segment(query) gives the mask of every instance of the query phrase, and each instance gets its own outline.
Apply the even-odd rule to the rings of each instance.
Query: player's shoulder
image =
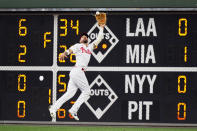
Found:
[[[76,47],[80,48],[84,46],[83,45],[82,43],[76,43]]]
[[[72,48],[75,49],[79,49],[84,46],[82,45],[84,44],[79,43],[77,43],[73,45]]]
[[[84,44],[78,43],[76,43],[75,46],[82,46]]]

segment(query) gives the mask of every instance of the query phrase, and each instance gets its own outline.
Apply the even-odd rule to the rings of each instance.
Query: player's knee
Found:
[[[86,100],[88,100],[90,98],[91,92],[90,90],[87,90],[86,95]]]
[[[84,95],[89,97],[91,94],[91,92],[89,88],[88,90],[87,90],[83,92],[84,94]]]
[[[68,95],[70,95],[70,99],[71,98],[76,94],[73,93]]]
[[[88,96],[92,95],[91,94],[91,92],[90,88],[87,92]]]

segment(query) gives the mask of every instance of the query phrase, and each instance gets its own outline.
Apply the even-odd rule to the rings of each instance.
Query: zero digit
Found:
[[[64,109],[58,109],[57,113],[58,111],[57,115],[58,113],[58,118],[62,119],[66,117],[66,110]],[[62,112],[64,113],[61,113]],[[61,115],[62,114],[64,115]]]
[[[178,105],[177,105],[177,118],[178,120],[185,120],[186,119],[186,103],[178,103]],[[183,108],[183,114],[181,115],[181,111],[180,112],[181,108]],[[182,116],[182,117],[181,117]]]
[[[24,118],[26,114],[26,110],[25,112],[26,108],[25,110],[26,106],[26,105],[25,101],[18,101],[17,108],[17,116],[20,118]],[[22,114],[20,114],[21,107],[20,109],[21,104],[23,108]]]
[[[179,29],[178,30],[179,36],[186,36],[187,34],[187,19],[185,18],[180,18],[179,21]],[[185,25],[184,32],[182,32],[181,27],[182,25],[183,27],[182,22],[186,23],[183,25]]]
[[[185,75],[182,75],[178,76],[178,93],[186,93],[186,92],[187,88],[186,90],[187,86],[187,80]],[[184,86],[183,90],[181,90],[181,86],[180,82],[182,78],[184,81]]]
[[[19,74],[18,77],[18,91],[22,92],[26,91],[26,75],[24,74]],[[23,77],[23,88],[21,88],[21,80]]]

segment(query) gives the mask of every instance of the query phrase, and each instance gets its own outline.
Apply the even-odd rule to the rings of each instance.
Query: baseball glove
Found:
[[[107,13],[101,12],[96,12],[95,17],[99,25],[104,24],[106,24],[107,19],[106,14]]]

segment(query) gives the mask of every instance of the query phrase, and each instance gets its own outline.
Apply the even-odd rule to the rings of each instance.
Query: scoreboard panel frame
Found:
[[[56,63],[57,59],[57,39],[59,38],[56,38],[57,34],[57,30],[56,25],[58,22],[58,18],[57,14],[64,15],[64,13],[73,12],[87,12],[91,13],[95,11],[103,11],[116,12],[128,12],[132,11],[138,13],[145,13],[155,12],[156,14],[159,12],[183,12],[184,15],[184,13],[195,12],[197,13],[197,8],[144,8],[65,8],[67,9],[62,8],[58,8],[54,9],[50,8],[40,8],[36,9],[32,8],[28,9],[27,8],[21,9],[0,9],[0,14],[1,12],[4,14],[16,12],[19,13],[23,12],[25,14],[31,13],[41,14],[46,13],[55,15],[54,16],[54,37],[53,41],[54,45],[53,50],[53,63]],[[197,126],[197,124],[169,123],[134,123],[114,122],[110,122],[106,123],[102,122],[90,122],[92,123],[86,122],[59,122],[55,123],[49,122],[27,121],[0,121],[0,123],[16,123],[37,124],[58,124],[79,125],[87,124],[90,125],[119,125],[124,126],[128,125],[149,126],[187,126],[191,127],[193,126]],[[0,66],[0,71],[4,71],[8,70],[17,71],[22,69],[24,71],[53,71],[53,102],[56,101],[56,95],[57,93],[55,87],[56,89],[56,85],[57,79],[56,81],[58,71],[69,71],[72,67],[70,66],[66,68],[62,67],[58,67],[58,66],[53,64],[52,66],[48,66],[40,67],[34,67],[28,66],[30,67],[22,66],[24,67],[18,66],[12,67],[4,66]],[[101,67],[103,68],[95,67],[89,67],[88,71],[97,71],[95,72],[104,71],[123,71],[127,71],[131,72],[132,71],[137,71],[135,70],[139,68],[137,67]],[[172,67],[171,69],[167,67],[162,67],[162,69],[170,71],[185,72],[197,72],[197,67],[190,67],[186,68],[178,67]],[[142,71],[148,72],[149,71],[151,67],[141,67]],[[151,70],[152,71],[161,71],[160,67],[152,67],[155,69]]]

